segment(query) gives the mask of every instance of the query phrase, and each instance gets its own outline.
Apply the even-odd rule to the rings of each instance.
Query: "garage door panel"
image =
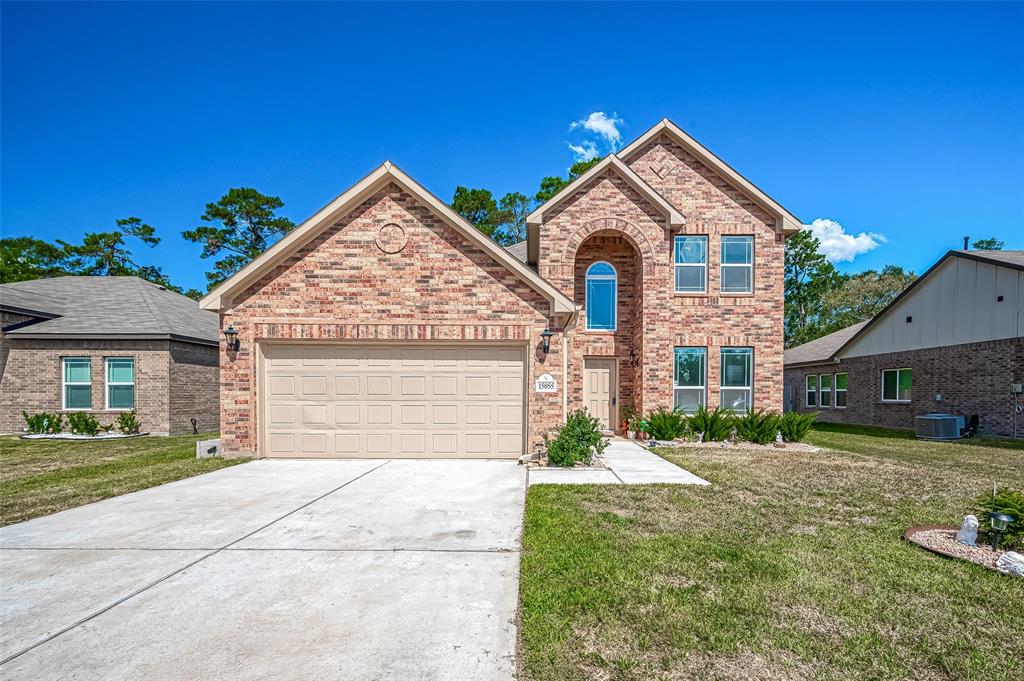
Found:
[[[521,348],[476,346],[353,346],[339,345],[311,347],[265,346],[264,412],[267,416],[266,453],[271,456],[408,457],[516,457],[522,452],[524,421],[524,354]]]

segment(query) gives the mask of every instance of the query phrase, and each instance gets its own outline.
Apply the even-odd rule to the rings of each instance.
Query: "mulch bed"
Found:
[[[956,541],[956,537],[959,527],[955,526],[923,526],[907,529],[903,536],[908,542],[915,544],[933,553],[950,558],[970,561],[996,571],[996,562],[1003,551],[994,551],[990,545],[980,542],[975,546],[966,545]]]

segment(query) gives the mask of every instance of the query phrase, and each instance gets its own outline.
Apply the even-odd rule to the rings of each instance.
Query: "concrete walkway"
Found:
[[[709,485],[707,481],[654,454],[632,441],[614,437],[600,458],[608,469],[578,469],[538,468],[530,469],[528,475],[528,484],[638,484],[660,483]]]
[[[526,471],[514,461],[284,461],[262,460],[152,488],[0,529],[0,679],[158,679],[165,681],[204,679],[351,679],[510,680],[514,679],[519,559]]]

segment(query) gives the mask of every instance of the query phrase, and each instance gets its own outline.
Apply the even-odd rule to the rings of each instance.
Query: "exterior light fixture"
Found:
[[[994,537],[992,545],[994,551],[998,551],[999,540],[1002,532],[1006,530],[1009,524],[1015,520],[1015,518],[1006,514],[993,512],[989,514],[991,525],[994,531]]]
[[[638,358],[634,349],[631,348],[629,354],[629,362],[632,367],[636,367],[638,364]]]
[[[240,346],[240,342],[238,338],[238,331],[231,325],[223,331],[225,337],[226,349],[230,351],[237,351]]]
[[[549,328],[545,328],[541,333],[542,343],[542,350],[545,355],[549,354],[550,348],[550,339],[554,334]]]

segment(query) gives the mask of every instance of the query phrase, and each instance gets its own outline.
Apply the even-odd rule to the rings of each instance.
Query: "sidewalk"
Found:
[[[614,437],[600,458],[608,469],[581,469],[535,468],[528,470],[528,484],[645,484],[656,483],[709,485],[707,481],[654,454],[632,441]]]

